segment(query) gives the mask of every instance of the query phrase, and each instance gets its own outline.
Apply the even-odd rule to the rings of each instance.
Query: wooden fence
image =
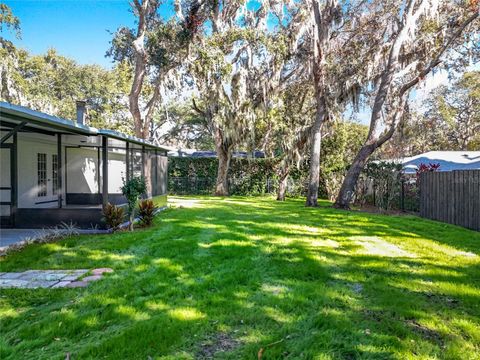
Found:
[[[480,170],[459,170],[461,171],[429,172],[422,173],[420,179],[420,216],[427,218],[461,226],[475,230],[480,231]]]

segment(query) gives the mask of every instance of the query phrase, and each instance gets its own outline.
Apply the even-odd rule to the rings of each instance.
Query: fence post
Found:
[[[401,182],[401,208],[402,212],[405,212],[405,181],[402,177]]]
[[[375,179],[373,179],[373,206],[376,206],[376,186]]]

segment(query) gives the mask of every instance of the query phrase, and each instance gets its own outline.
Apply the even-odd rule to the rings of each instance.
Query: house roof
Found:
[[[396,162],[403,164],[405,173],[415,173],[420,164],[430,164],[428,163],[440,164],[439,171],[468,170],[475,170],[480,169],[480,151],[431,151],[422,154],[397,160]]]
[[[112,130],[104,129],[99,129],[85,125],[81,125],[74,121],[54,116],[28,108],[23,106],[15,105],[5,102],[0,102],[0,115],[6,115],[11,119],[17,122],[26,121],[31,125],[38,126],[42,128],[51,128],[71,133],[89,136],[103,136],[129,142],[148,147],[160,149],[164,151],[170,150],[169,147],[156,145],[148,141]]]

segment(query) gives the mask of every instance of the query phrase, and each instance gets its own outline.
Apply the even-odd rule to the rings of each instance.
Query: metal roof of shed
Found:
[[[36,111],[26,107],[12,104],[5,102],[0,102],[0,115],[6,114],[18,118],[16,121],[25,120],[34,125],[61,130],[72,133],[90,136],[103,136],[133,143],[144,146],[160,149],[167,152],[170,148],[156,145],[148,141],[112,130],[106,129],[99,129],[85,125],[81,125],[74,121],[50,115],[42,112]]]

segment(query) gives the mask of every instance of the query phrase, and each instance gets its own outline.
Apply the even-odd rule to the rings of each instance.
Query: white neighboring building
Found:
[[[440,164],[438,171],[470,170],[480,170],[480,151],[431,151],[425,153],[410,157],[395,160],[395,162],[403,164],[405,174],[415,174],[420,164]]]

